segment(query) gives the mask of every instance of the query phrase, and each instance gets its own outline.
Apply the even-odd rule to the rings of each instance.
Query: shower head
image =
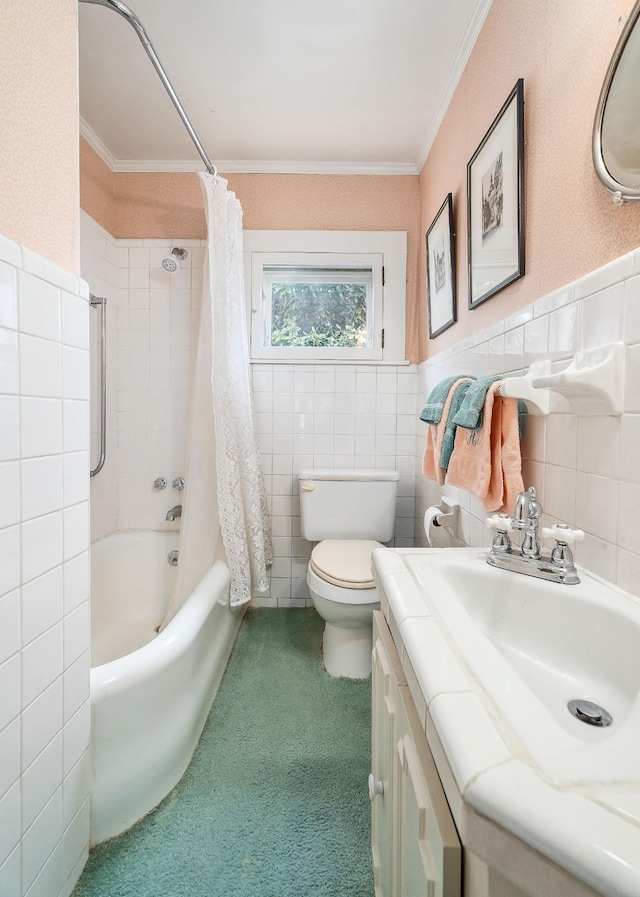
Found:
[[[172,248],[171,255],[170,255],[163,258],[161,263],[163,268],[170,273],[174,273],[180,267],[179,262],[185,260],[188,256],[187,250],[178,247]]]
[[[179,261],[172,256],[167,256],[162,259],[162,266],[168,273],[173,273],[179,269]]]

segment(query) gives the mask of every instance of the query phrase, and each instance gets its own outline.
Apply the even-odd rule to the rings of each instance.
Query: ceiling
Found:
[[[306,0],[130,0],[130,8],[141,22],[208,156],[222,171],[386,173],[419,173],[492,0],[324,0],[312,4]],[[183,171],[203,169],[199,156],[130,23],[110,8],[79,2],[80,131],[115,171]]]

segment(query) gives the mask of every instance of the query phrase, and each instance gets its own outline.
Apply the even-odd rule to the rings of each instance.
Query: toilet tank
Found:
[[[393,537],[395,519],[396,497],[399,474],[396,470],[310,469],[299,470],[300,507],[302,534],[305,539],[316,542],[328,539],[365,539],[387,542]]]

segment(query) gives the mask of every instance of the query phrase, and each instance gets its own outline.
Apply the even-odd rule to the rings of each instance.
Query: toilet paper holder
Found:
[[[434,525],[445,528],[451,532],[452,536],[457,538],[459,519],[459,503],[452,499],[446,497],[442,497],[436,507],[441,511],[432,521]],[[427,536],[430,517],[429,508],[425,513],[424,526]]]

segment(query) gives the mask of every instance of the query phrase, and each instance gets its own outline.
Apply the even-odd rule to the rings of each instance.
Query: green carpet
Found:
[[[331,679],[322,668],[320,649],[323,622],[313,609],[260,609],[247,612],[204,732],[185,776],[159,807],[125,834],[94,849],[72,897],[244,897],[370,897],[373,893],[370,847],[370,811],[366,782],[370,766],[370,680]]]

